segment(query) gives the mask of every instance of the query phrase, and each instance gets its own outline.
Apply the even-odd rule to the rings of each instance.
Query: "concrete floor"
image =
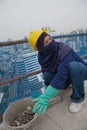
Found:
[[[85,88],[86,96],[83,106],[82,110],[78,113],[77,114],[73,114],[69,112],[68,108],[70,104],[70,98],[71,92],[71,88],[69,88],[60,93],[61,99],[59,102],[49,107],[47,111],[44,115],[40,115],[37,119],[33,125],[31,129],[28,128],[27,130],[87,130],[87,80],[85,83]],[[8,130],[4,127],[3,123],[0,127],[0,130]]]

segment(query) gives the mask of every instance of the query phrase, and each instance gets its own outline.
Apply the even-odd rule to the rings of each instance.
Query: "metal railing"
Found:
[[[19,44],[27,43],[28,41],[28,39],[23,39],[19,40],[13,41],[8,41],[0,42],[0,47],[3,46],[8,46],[12,45]],[[87,36],[87,33],[77,33],[79,34],[75,34],[61,35],[53,36],[54,39],[63,38],[75,37],[80,36]]]
[[[17,76],[13,78],[7,79],[9,80],[2,81],[0,82],[0,86],[13,82],[21,79],[26,77],[35,75],[41,73],[41,70],[36,70],[38,71],[34,71],[30,73],[25,74],[18,76]],[[28,42],[28,39],[21,39],[23,40],[10,41],[0,42],[0,47],[7,46],[9,46],[17,44],[23,44]],[[78,33],[80,34],[75,34],[63,35],[53,36],[54,39],[63,38],[75,37],[80,36],[87,36],[87,33]],[[80,57],[84,58],[87,57],[87,54],[86,54]]]

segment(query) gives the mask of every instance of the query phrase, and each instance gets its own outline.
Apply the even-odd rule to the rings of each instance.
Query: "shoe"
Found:
[[[71,102],[69,109],[71,113],[75,113],[79,112],[82,108],[83,102],[79,103],[78,103]]]

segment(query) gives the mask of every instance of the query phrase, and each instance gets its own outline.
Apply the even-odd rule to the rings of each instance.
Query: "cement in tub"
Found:
[[[3,122],[5,126],[8,130],[31,130],[33,126],[34,128],[35,124],[34,124],[38,116],[38,115],[29,111],[33,108],[34,104],[32,101],[33,100],[29,98],[25,98],[20,100],[19,100],[9,105],[9,106],[5,112],[3,116]],[[30,119],[29,117],[30,115]]]

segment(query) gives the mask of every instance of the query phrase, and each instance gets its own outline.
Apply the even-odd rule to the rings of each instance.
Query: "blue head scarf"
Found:
[[[47,46],[44,47],[44,38],[49,34],[43,33],[41,37],[39,39],[37,43],[38,53],[38,60],[41,66],[43,72],[46,71],[52,72],[55,73],[57,72],[58,58],[58,48],[59,50],[58,45],[52,38],[51,44],[50,42]]]

